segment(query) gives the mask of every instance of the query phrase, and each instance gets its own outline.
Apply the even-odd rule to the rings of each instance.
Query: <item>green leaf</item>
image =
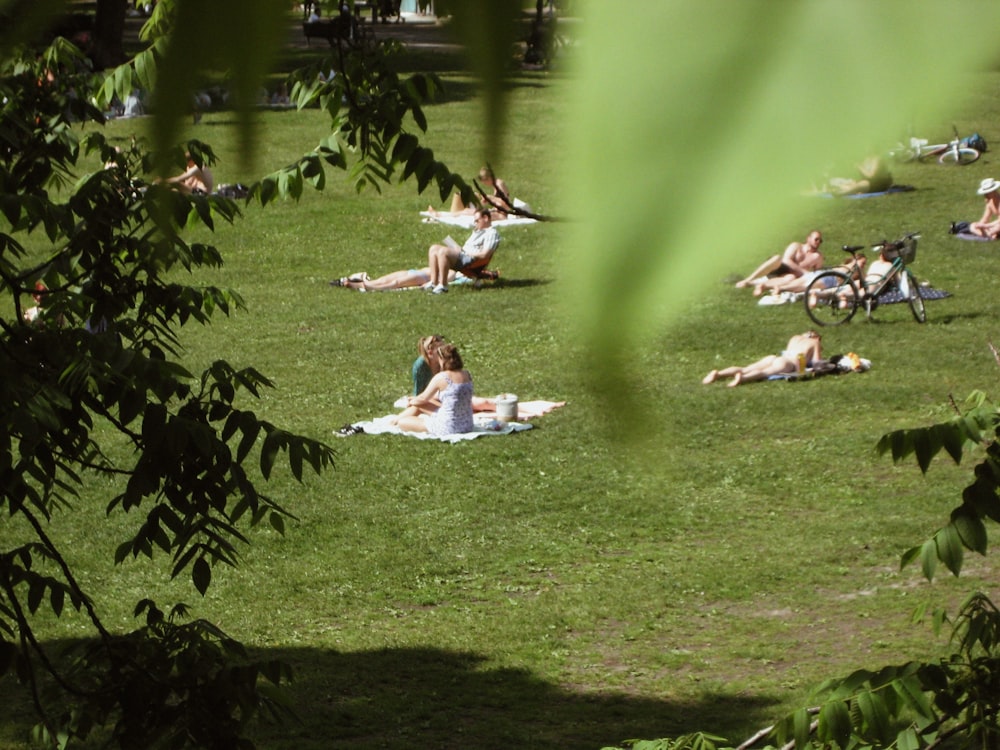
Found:
[[[842,748],[846,747],[853,731],[847,704],[842,699],[822,704],[819,715],[819,724],[817,730],[817,737],[826,742],[835,742]]]
[[[889,719],[885,704],[880,694],[872,691],[860,692],[857,698],[857,703],[865,723],[868,733],[877,740],[884,742],[888,739]]]
[[[795,742],[795,746],[802,748],[807,747],[809,743],[811,719],[807,709],[803,708],[796,711],[793,715],[793,735]]]
[[[938,531],[934,538],[939,558],[954,576],[958,576],[961,570],[964,554],[963,546],[957,530],[953,524],[949,524]]]
[[[920,717],[928,719],[933,718],[933,711],[930,703],[923,691],[919,679],[912,674],[893,681],[892,687],[905,705]]]
[[[936,570],[938,559],[937,547],[934,539],[930,539],[920,547],[920,555],[923,574],[928,581],[933,580]]]
[[[192,581],[196,589],[204,596],[211,583],[211,567],[207,560],[203,557],[199,557],[194,563],[192,567]]]
[[[271,431],[267,433],[261,448],[260,461],[260,466],[262,474],[265,479],[269,479],[272,471],[277,453],[281,445],[280,433],[277,431]]]
[[[951,521],[955,528],[962,544],[969,549],[984,555],[987,553],[988,537],[986,528],[980,517],[968,506],[963,504],[954,510],[951,517]]]
[[[567,227],[566,246],[573,248],[572,287],[563,296],[590,352],[601,352],[589,377],[620,407],[635,406],[630,416],[656,413],[638,402],[637,388],[609,386],[630,381],[629,360],[721,277],[758,261],[759,250],[773,242],[774,228],[793,226],[816,213],[816,205],[799,197],[831,163],[856,161],[873,148],[890,144],[911,122],[939,117],[954,107],[954,83],[995,61],[996,44],[989,34],[942,34],[940,3],[929,0],[886,0],[871,2],[740,0],[644,3],[639,9],[612,2],[588,2],[575,75],[580,83],[566,117],[567,129],[559,151],[572,155],[565,166],[566,202],[582,220]],[[690,249],[718,244],[711,239],[719,217],[719,185],[746,185],[749,178],[754,186],[726,211],[727,223],[740,227],[740,242],[726,243],[708,257]],[[948,8],[955,17],[973,17],[981,29],[1000,25],[1000,3],[958,0]],[[619,273],[638,247],[649,249],[639,277]],[[608,188],[607,165],[628,178]],[[706,33],[706,18],[726,18]],[[472,13],[490,4],[467,3]]]

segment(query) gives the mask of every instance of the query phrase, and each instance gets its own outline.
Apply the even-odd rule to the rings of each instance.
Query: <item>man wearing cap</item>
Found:
[[[992,178],[986,178],[981,181],[977,193],[985,198],[985,208],[982,218],[978,221],[970,224],[969,231],[976,235],[990,239],[997,239],[1000,234],[1000,182]]]

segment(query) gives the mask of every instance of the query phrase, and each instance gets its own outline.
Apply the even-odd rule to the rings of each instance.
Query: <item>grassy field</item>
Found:
[[[899,555],[941,525],[970,475],[939,461],[926,476],[873,454],[883,432],[940,420],[973,389],[995,390],[998,371],[986,344],[994,338],[1000,297],[995,246],[957,241],[946,234],[950,220],[979,218],[978,180],[1000,172],[990,152],[965,169],[920,164],[895,167],[896,180],[918,190],[866,201],[805,199],[802,224],[775,228],[772,244],[745,248],[745,266],[712,281],[676,322],[635,358],[630,388],[650,404],[642,425],[615,420],[585,385],[591,358],[574,340],[573,315],[587,300],[566,299],[562,279],[575,257],[559,223],[506,229],[494,264],[503,278],[480,290],[456,288],[441,298],[419,292],[364,294],[328,287],[329,279],[362,270],[375,274],[424,264],[427,246],[451,230],[419,222],[418,210],[443,202],[406,184],[358,195],[335,177],[326,191],[267,208],[247,207],[243,220],[215,235],[227,266],[191,280],[236,288],[250,310],[185,335],[191,369],[218,358],[259,368],[278,384],[257,407],[269,420],[325,440],[344,423],[386,414],[407,388],[418,336],[439,332],[458,344],[481,393],[569,401],[526,433],[451,446],[390,436],[338,440],[337,470],[299,485],[283,474],[269,488],[298,517],[285,534],[254,532],[240,570],[218,569],[203,601],[185,582],[167,580],[167,562],[108,564],[130,518],[103,518],[109,488],[94,485],[75,511],[57,519],[53,532],[67,543],[113,629],[132,628],[130,609],[144,595],[165,605],[181,599],[262,654],[290,660],[298,677],[291,690],[301,720],[258,730],[261,748],[599,748],[629,737],[657,737],[704,729],[739,741],[807,698],[810,687],[829,675],[939,654],[945,642],[908,618],[919,603],[953,607],[975,587],[996,595],[996,558],[971,558],[962,578],[925,582],[915,568],[899,572]],[[837,260],[839,247],[922,230],[915,274],[954,296],[928,303],[928,324],[917,325],[904,305],[823,333],[826,353],[854,351],[874,362],[868,374],[727,388],[699,384],[707,370],[773,353],[809,323],[801,306],[760,307],[731,281],[815,226],[824,231],[827,258]],[[503,160],[494,165],[518,195],[546,214],[573,215],[559,195],[565,81],[556,75],[523,74],[513,82]],[[329,124],[316,112],[266,112],[254,171],[242,168],[228,114],[211,113],[191,131],[220,152],[217,181],[234,182],[288,163],[325,135]],[[448,73],[449,98],[428,109],[429,145],[454,168],[471,177],[480,165],[479,104],[471,79]],[[956,107],[955,125],[1000,144],[997,73],[968,80],[976,95]],[[20,748],[30,719],[21,710],[0,724],[0,748]],[[85,633],[82,623],[68,619],[43,625],[53,642]],[[924,124],[919,134],[946,138],[951,122]],[[127,139],[136,122],[109,125],[110,134]],[[742,242],[738,232],[722,227],[719,243]]]

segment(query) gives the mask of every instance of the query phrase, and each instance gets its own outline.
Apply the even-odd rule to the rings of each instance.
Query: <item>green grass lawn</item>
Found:
[[[168,581],[168,560],[108,565],[129,519],[103,517],[110,490],[96,482],[75,509],[55,522],[113,629],[132,628],[131,607],[147,594],[164,606],[181,599],[259,652],[288,659],[297,673],[291,692],[301,720],[258,730],[261,748],[598,748],[631,737],[658,737],[703,729],[739,741],[807,699],[810,687],[829,675],[939,654],[945,642],[908,618],[920,603],[952,607],[974,588],[996,595],[997,559],[970,558],[962,578],[925,582],[917,569],[899,570],[899,556],[942,524],[970,474],[938,461],[927,476],[873,453],[880,434],[946,418],[949,398],[995,387],[999,370],[989,351],[1000,306],[997,247],[957,241],[946,234],[950,220],[979,218],[978,181],[1000,173],[992,150],[972,166],[900,165],[893,172],[915,192],[867,200],[806,199],[801,224],[775,228],[773,245],[745,247],[745,264],[707,287],[651,346],[635,353],[628,387],[648,404],[641,425],[617,420],[586,385],[594,356],[577,344],[573,316],[588,300],[567,298],[562,280],[575,258],[558,223],[506,229],[494,262],[502,281],[479,290],[456,288],[441,298],[420,292],[364,294],[328,287],[329,279],[360,270],[375,274],[425,264],[427,246],[454,230],[419,222],[418,210],[444,202],[405,183],[358,195],[335,175],[323,193],[307,192],[300,202],[246,208],[244,219],[214,236],[227,265],[191,280],[236,288],[250,310],[185,333],[188,364],[196,369],[217,358],[259,368],[278,384],[256,407],[269,420],[326,441],[341,424],[390,413],[394,399],[407,392],[418,336],[439,332],[459,345],[480,393],[569,401],[524,434],[451,445],[387,436],[338,440],[337,470],[299,485],[285,474],[274,478],[269,491],[297,516],[285,533],[254,532],[239,570],[219,569],[204,600],[185,581]],[[760,307],[731,281],[815,226],[823,230],[827,259],[838,260],[838,247],[922,230],[914,273],[954,296],[928,303],[928,323],[919,326],[902,304],[823,332],[826,353],[854,351],[874,362],[867,374],[729,388],[699,384],[707,370],[775,352],[810,324],[801,306]],[[566,82],[558,76],[519,76],[512,87],[503,159],[493,165],[517,195],[545,214],[573,216],[558,192],[561,167],[574,156],[560,149]],[[470,177],[481,164],[480,105],[468,78],[448,75],[456,96],[428,109],[429,144],[449,165]],[[263,112],[256,172],[270,171],[301,155],[329,130],[317,112]],[[956,125],[1000,144],[997,73],[967,81],[980,94],[957,109]],[[218,182],[247,181],[228,114],[212,112],[190,132],[219,151]],[[0,748],[20,748],[30,719],[22,712],[0,724]],[[83,623],[68,617],[44,627],[53,641],[85,633]],[[718,243],[741,243],[739,231],[722,223]],[[126,139],[138,123],[116,122],[109,133]],[[947,136],[951,122],[928,126],[927,137]]]

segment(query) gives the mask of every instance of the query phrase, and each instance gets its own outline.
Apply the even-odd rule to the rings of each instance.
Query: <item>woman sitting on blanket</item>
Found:
[[[795,373],[798,368],[798,358],[800,354],[805,356],[806,367],[821,359],[821,337],[814,329],[804,333],[792,336],[785,348],[779,355],[770,355],[746,366],[734,366],[710,371],[702,380],[703,385],[713,383],[719,378],[732,377],[727,387],[734,387],[744,383],[759,381],[774,375]]]
[[[505,182],[496,176],[489,166],[483,166],[478,173],[478,180],[487,187],[492,189],[492,194],[486,195],[484,203],[492,206],[491,217],[492,221],[500,221],[507,218],[507,214],[511,213],[514,201]],[[459,193],[453,195],[450,211],[446,212],[439,212],[432,206],[428,206],[427,213],[433,216],[444,214],[456,215],[473,215],[481,206],[477,204],[465,205]]]
[[[435,353],[440,369],[431,379],[424,391],[419,395],[408,398],[408,406],[392,421],[399,429],[414,432],[426,432],[436,436],[459,434],[474,431],[472,402],[473,394],[473,382],[455,346],[444,342],[436,348]],[[432,413],[428,414],[425,409],[436,402],[440,406]]]
[[[440,346],[448,342],[440,335],[433,335],[420,338],[418,342],[418,356],[412,366],[411,371],[414,388],[413,395],[418,396],[424,391],[435,374],[441,371],[442,364],[437,352]],[[473,396],[472,401],[473,412],[496,412],[496,399]],[[440,403],[433,399],[422,407],[421,411],[426,414],[432,414],[440,407]]]

